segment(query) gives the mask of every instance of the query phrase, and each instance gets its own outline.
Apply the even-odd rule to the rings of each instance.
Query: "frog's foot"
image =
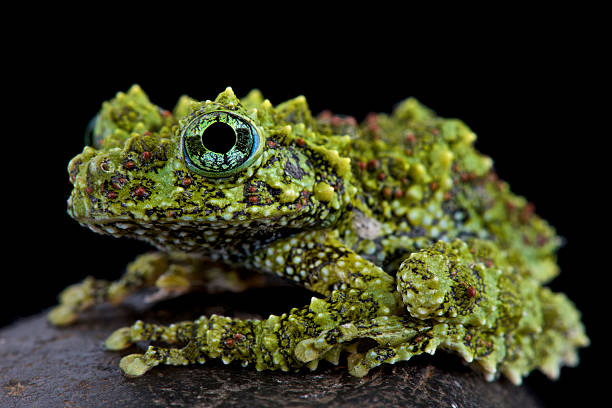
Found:
[[[178,286],[187,284],[179,278],[179,273],[171,270],[168,260],[168,255],[160,252],[143,254],[137,257],[133,262],[129,264],[124,275],[117,281],[111,282],[88,277],[80,283],[68,287],[59,294],[59,304],[48,314],[48,318],[51,323],[59,326],[68,325],[77,320],[79,313],[95,305],[107,302],[114,304],[119,304],[129,295],[146,286],[150,286],[163,277],[167,272],[172,271],[173,279],[165,279],[164,284]]]
[[[53,308],[49,313],[47,317],[52,324],[60,326],[72,324],[77,318],[79,312],[87,309],[96,304],[105,302],[108,296],[109,282],[102,280],[97,280],[92,277],[88,277],[80,283],[69,286],[60,293],[59,298],[59,305]]]
[[[205,361],[197,347],[195,342],[192,341],[182,348],[168,348],[153,346],[149,346],[144,354],[131,354],[122,358],[120,362],[120,367],[124,374],[131,377],[135,377],[143,375],[152,368],[160,364],[179,366],[180,365],[188,365],[197,362],[203,363]]]
[[[147,299],[152,301],[185,293],[196,287],[200,287],[205,284],[211,286],[211,291],[228,290],[238,291],[243,290],[247,287],[262,284],[255,276],[246,278],[234,271],[228,271],[199,257],[181,253],[171,253],[155,252],[141,255],[129,264],[124,275],[118,280],[111,282],[88,277],[83,282],[68,287],[59,295],[59,305],[49,312],[48,318],[51,323],[59,326],[71,324],[77,319],[79,313],[95,305],[109,302],[116,305],[121,303],[125,298],[143,288],[154,286],[158,289],[157,293]]]
[[[116,330],[105,342],[105,347],[110,350],[119,350],[124,349],[137,342],[146,341],[152,341],[164,343],[170,347],[149,346],[144,354],[132,354],[124,357],[119,364],[122,370],[127,376],[140,376],[159,364],[176,365],[202,364],[209,358],[220,358],[226,363],[237,360],[245,366],[249,363],[255,363],[262,347],[262,341],[261,333],[270,330],[264,328],[271,326],[268,321],[234,319],[227,317],[213,315],[209,318],[203,316],[192,322],[183,322],[165,326],[137,321],[134,325]]]

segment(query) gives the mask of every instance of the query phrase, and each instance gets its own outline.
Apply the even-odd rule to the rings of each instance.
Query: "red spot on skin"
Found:
[[[175,212],[171,210],[169,211],[168,211],[167,215],[169,216],[167,217],[173,218],[175,216]]]
[[[444,200],[450,200],[450,199],[452,196],[450,192],[446,192],[444,195]]]
[[[396,188],[394,191],[394,196],[395,198],[399,198],[403,197],[403,193],[404,194],[402,189]]]
[[[344,122],[352,126],[356,126],[357,124],[357,123],[356,119],[352,116],[348,116],[344,118]]]
[[[225,342],[226,346],[231,347],[233,347],[234,343],[234,340],[232,339],[226,339]]]
[[[171,113],[167,110],[162,110],[161,114],[162,114],[163,117],[170,117],[171,115]]]
[[[144,132],[143,134],[144,136],[148,136],[152,133],[148,130]]]
[[[384,187],[382,191],[384,197],[386,198],[390,198],[392,194],[392,192],[391,188],[387,187]]]
[[[489,340],[487,343],[487,348],[489,348],[493,345],[492,344]]]
[[[249,188],[249,192],[252,193],[258,192],[257,191],[257,187],[255,186],[250,186]]]
[[[465,337],[465,338],[467,341],[471,341],[472,337],[470,334],[467,334]]]
[[[236,333],[235,335],[234,333],[234,339],[237,341],[242,341],[245,337],[244,335],[240,333]]]
[[[414,134],[412,133],[407,133],[404,137],[406,142],[410,143],[414,143],[416,140],[416,138]]]
[[[435,128],[433,129],[431,130],[433,131],[431,131],[433,135],[438,135],[440,133],[439,129]]]
[[[272,140],[268,140],[267,143],[268,147],[272,148],[276,147],[276,143]]]
[[[87,186],[86,188],[86,192],[89,194],[91,194],[93,192],[93,188],[91,186]]]
[[[379,161],[375,159],[372,159],[368,161],[367,166],[368,170],[372,171],[373,170],[378,169],[380,165],[380,163]]]
[[[266,204],[270,204],[271,203],[271,199],[269,198],[266,199]]]
[[[402,178],[401,181],[402,184],[406,184],[408,183],[408,179],[406,178]]]
[[[318,119],[321,120],[330,120],[333,115],[331,111],[329,110],[325,110],[321,112],[320,112],[318,116]]]
[[[365,171],[366,167],[366,163],[363,161],[359,161],[358,160],[357,165],[361,170],[361,171]]]
[[[111,191],[107,193],[107,197],[110,199],[115,199],[117,197],[117,193],[113,191]]]
[[[192,180],[189,178],[184,178],[183,182],[184,186],[188,186],[192,184]]]
[[[305,143],[304,139],[300,138],[297,139],[297,144],[300,146],[304,146],[305,144]]]
[[[141,186],[138,186],[134,191],[134,195],[138,197],[141,197],[147,194],[147,191],[145,187]]]
[[[142,156],[143,160],[148,161],[151,157],[151,153],[148,151],[144,151],[142,154]]]
[[[525,222],[534,214],[535,210],[535,205],[532,203],[527,203],[521,212],[519,218],[521,222]]]
[[[536,242],[538,246],[542,246],[546,244],[548,241],[547,237],[546,237],[543,235],[538,235],[536,241]]]
[[[380,127],[378,123],[377,116],[376,114],[371,112],[367,115],[365,119],[368,129],[374,132],[378,132],[380,129]]]
[[[438,189],[438,183],[434,181],[430,184],[430,188],[433,192],[434,191]]]
[[[472,286],[471,286],[467,288],[467,295],[471,298],[475,297],[476,295],[476,289]]]
[[[485,259],[485,265],[488,267],[492,267],[494,263],[493,262],[491,259],[487,259],[486,261]]]
[[[404,150],[405,154],[409,156],[413,154],[411,153],[413,153],[411,149],[408,148]]]
[[[252,203],[257,203],[259,200],[260,199],[256,196],[249,196],[249,201]]]
[[[124,166],[125,166],[126,169],[130,169],[134,167],[135,165],[135,163],[133,161],[129,160],[127,161],[126,161]]]
[[[423,339],[419,336],[415,338],[416,343],[417,342],[419,342]]]
[[[296,206],[296,210],[300,210],[302,207],[301,203],[297,203]]]
[[[382,172],[380,172],[377,177],[378,177],[379,180],[382,181],[386,178],[386,174]]]

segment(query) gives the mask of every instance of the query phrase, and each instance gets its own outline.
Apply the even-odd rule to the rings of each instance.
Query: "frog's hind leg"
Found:
[[[79,313],[95,305],[109,302],[113,304],[119,304],[130,295],[146,287],[157,287],[158,292],[148,299],[153,300],[187,292],[194,288],[206,286],[209,291],[222,290],[241,291],[251,286],[257,286],[262,284],[261,280],[256,277],[244,277],[233,270],[224,269],[221,265],[212,263],[200,257],[178,252],[154,252],[141,255],[128,265],[125,273],[116,281],[99,280],[89,276],[81,283],[69,286],[59,296],[59,305],[52,309],[48,316],[49,321],[53,324],[61,326],[73,323],[78,317]]]

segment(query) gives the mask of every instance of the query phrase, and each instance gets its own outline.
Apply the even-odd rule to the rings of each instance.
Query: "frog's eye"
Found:
[[[249,166],[258,156],[261,150],[261,134],[256,127],[249,119],[227,111],[214,111],[197,116],[190,121],[181,132],[181,148],[186,166],[195,173],[210,177],[226,177],[242,170]]]

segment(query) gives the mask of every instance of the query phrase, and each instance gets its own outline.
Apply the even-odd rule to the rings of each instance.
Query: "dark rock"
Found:
[[[361,379],[348,375],[344,362],[337,367],[323,362],[315,373],[305,369],[298,372],[258,372],[254,369],[214,362],[188,367],[156,367],[141,378],[125,378],[118,367],[120,356],[136,352],[136,346],[121,353],[106,351],[101,344],[115,328],[128,325],[137,319],[165,322],[186,318],[170,308],[177,306],[166,303],[139,314],[128,308],[99,307],[73,326],[61,329],[50,326],[42,314],[26,318],[0,330],[0,407],[209,407],[232,406],[240,407],[307,406],[343,407],[347,406],[426,407],[538,407],[538,401],[525,386],[517,387],[503,379],[490,383],[461,363],[458,357],[440,353],[435,356],[423,356],[395,365],[385,365],[371,371],[369,375]],[[198,317],[191,312],[190,318]]]

